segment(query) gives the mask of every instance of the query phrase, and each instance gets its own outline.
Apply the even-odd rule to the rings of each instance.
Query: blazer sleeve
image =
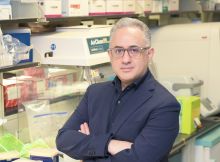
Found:
[[[152,113],[147,123],[135,140],[131,148],[131,149],[124,150],[120,152],[113,156],[109,156],[109,160],[112,162],[120,162],[124,161],[129,162],[159,162],[163,159],[167,157],[171,149],[177,135],[179,131],[179,115],[180,105],[176,102],[174,102],[159,108],[158,108],[154,111]]]
[[[84,123],[89,121],[88,110],[88,89],[76,110],[75,111],[70,117],[64,125],[58,132],[58,134],[56,138],[56,145],[58,150],[64,153],[73,158],[78,159],[90,159],[100,157],[105,157],[107,153],[106,152],[106,147],[108,142],[111,137],[111,134],[91,135],[86,135],[82,133],[79,132],[80,128],[80,124]]]

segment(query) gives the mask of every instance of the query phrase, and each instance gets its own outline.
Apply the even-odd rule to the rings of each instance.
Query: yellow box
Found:
[[[200,98],[197,96],[178,96],[177,99],[180,103],[181,107],[180,118],[179,116],[180,131],[178,132],[185,134],[190,134],[195,131],[197,127],[194,121],[196,120],[194,119],[200,119]]]

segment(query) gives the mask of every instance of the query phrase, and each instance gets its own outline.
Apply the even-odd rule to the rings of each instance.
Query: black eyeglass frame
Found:
[[[140,55],[151,48],[152,47],[144,47],[132,46],[127,48],[119,47],[110,48],[106,51],[108,51],[108,53],[112,54],[113,57],[118,58],[122,58],[124,55],[126,50],[128,54],[131,58],[140,56]],[[120,54],[115,54],[118,52],[113,52],[114,50],[118,50],[116,49],[121,50],[124,52]],[[137,54],[132,54],[131,50],[133,49],[138,49],[139,52],[135,53]]]

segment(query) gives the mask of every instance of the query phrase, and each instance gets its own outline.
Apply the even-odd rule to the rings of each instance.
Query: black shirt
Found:
[[[115,88],[115,92],[113,98],[112,110],[110,116],[110,121],[109,123],[113,123],[116,117],[120,112],[121,110],[127,108],[123,105],[131,98],[136,96],[133,96],[133,95],[135,91],[138,87],[144,80],[147,77],[148,73],[147,71],[146,74],[142,77],[136,80],[131,84],[129,85],[122,91],[121,83],[120,79],[116,76],[115,78],[112,82]],[[111,128],[111,124],[110,125]]]

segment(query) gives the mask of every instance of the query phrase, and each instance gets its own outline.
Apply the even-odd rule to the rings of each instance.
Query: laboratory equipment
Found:
[[[201,88],[201,99],[205,98],[209,98],[213,105],[215,105],[213,113],[209,115],[220,112],[220,102],[219,98],[220,88],[219,84],[220,82],[220,76],[218,73],[220,57],[220,44],[219,40],[220,34],[220,23],[201,23],[199,24],[187,24],[169,25],[158,29],[153,32],[152,39],[152,45],[155,49],[154,63],[156,67],[157,71],[157,76],[159,81],[163,78],[169,77],[180,76],[194,76],[200,80],[201,80],[205,83]],[[201,112],[205,109],[210,110],[204,106],[201,106]]]
[[[31,36],[31,41],[34,47],[35,51],[35,55],[38,56],[37,61],[41,62],[42,64],[63,65],[87,66],[97,65],[109,62],[109,60],[107,52],[109,40],[109,37],[111,26],[101,26],[92,26],[91,27],[85,26],[65,27],[61,28],[57,28],[57,32],[47,34],[35,35]]]
[[[201,86],[203,85],[203,81],[198,79],[194,76],[174,76],[172,77],[160,78],[160,83],[166,87],[174,96],[200,96],[201,90]]]
[[[35,140],[39,138],[43,138],[49,146],[54,146],[55,142],[55,138],[57,131],[62,125],[73,111],[72,107],[77,107],[78,103],[85,92],[88,86],[92,83],[100,82],[112,79],[114,75],[111,68],[107,51],[109,47],[109,37],[111,26],[107,25],[97,25],[93,26],[58,27],[54,33],[46,33],[39,35],[31,35],[31,43],[34,48],[34,60],[41,63],[46,69],[45,75],[46,81],[45,79],[46,86],[44,91],[34,99],[23,103],[26,110],[28,124],[33,128],[29,132],[31,141]],[[46,128],[47,131],[40,131]],[[38,111],[40,106],[42,111]],[[49,131],[50,136],[47,135]]]

